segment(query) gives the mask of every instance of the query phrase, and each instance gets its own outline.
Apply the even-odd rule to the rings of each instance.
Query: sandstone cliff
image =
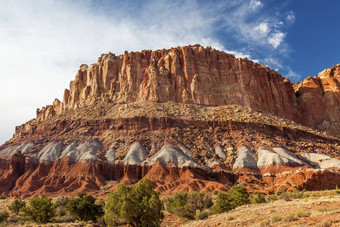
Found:
[[[104,54],[99,58],[97,63],[93,64],[89,67],[85,65],[81,65],[75,80],[70,83],[70,89],[64,92],[63,102],[55,100],[53,104],[37,111],[37,120],[43,120],[69,109],[75,109],[85,105],[90,105],[97,101],[104,102],[126,103],[140,101],[191,103],[207,105],[225,105],[236,104],[274,114],[290,119],[297,119],[297,104],[292,84],[288,78],[284,78],[274,70],[246,59],[236,58],[232,55],[210,48],[205,48],[199,45],[174,48],[167,50],[133,52],[118,56],[111,54]]]
[[[298,103],[302,114],[304,119],[300,120],[305,124],[313,127],[318,126],[322,129],[332,129],[337,131],[339,130],[338,126],[340,122],[340,64],[339,64],[327,69],[326,69],[319,73],[317,77],[307,77],[304,81],[297,83],[294,85]],[[337,126],[336,128],[333,126]]]
[[[320,73],[318,77],[308,77],[302,82],[293,84],[274,70],[246,59],[241,59],[217,50],[196,45],[165,50],[124,53],[124,55],[104,54],[91,66],[81,65],[74,81],[70,82],[70,90],[65,90],[63,101],[55,100],[53,104],[37,110],[37,118],[17,127],[13,138],[0,147],[0,192],[16,197],[26,197],[41,193],[56,195],[88,191],[104,196],[121,182],[133,184],[144,178],[151,179],[157,190],[165,194],[181,191],[202,190],[209,192],[216,190],[226,191],[235,183],[241,184],[251,191],[271,193],[283,188],[291,190],[295,187],[308,190],[333,188],[340,183],[340,146],[338,137],[340,120],[338,78],[340,74],[340,64]]]
[[[81,65],[77,73],[75,80],[70,83],[70,89],[64,91],[63,103],[56,99],[53,104],[37,110],[37,119],[41,121],[61,113],[68,109],[74,109],[97,102],[114,103],[129,103],[139,101],[190,103],[215,106],[235,104],[269,113],[313,127],[322,125],[322,129],[327,129],[334,134],[340,129],[339,86],[340,64],[319,73],[318,77],[307,77],[303,82],[299,82],[293,85],[288,78],[283,77],[274,70],[246,59],[236,58],[232,55],[210,48],[205,48],[199,45],[174,48],[167,50],[132,52],[117,56],[111,53],[105,54],[98,58],[98,62],[90,66]]]

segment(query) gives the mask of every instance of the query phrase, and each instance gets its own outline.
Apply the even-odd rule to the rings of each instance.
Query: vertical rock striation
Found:
[[[98,101],[103,102],[125,103],[139,101],[172,102],[190,103],[208,105],[223,105],[236,104],[274,114],[290,119],[296,120],[298,108],[292,84],[288,79],[283,77],[274,70],[246,59],[236,58],[232,55],[210,48],[204,48],[199,45],[173,48],[168,50],[133,52],[118,56],[111,53],[102,55],[94,65],[81,65],[77,73],[75,80],[70,83],[70,89],[65,89],[63,103],[56,99],[53,104],[37,111],[37,119],[41,121],[60,113],[68,109],[75,109]]]

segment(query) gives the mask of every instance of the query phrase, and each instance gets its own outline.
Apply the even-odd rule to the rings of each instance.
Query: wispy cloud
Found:
[[[275,49],[281,44],[284,39],[286,35],[285,33],[278,31],[279,32],[272,33],[270,37],[268,37],[268,43],[272,45]]]
[[[271,48],[277,49],[284,41],[286,30],[289,25],[295,21],[295,14],[291,11],[282,13],[275,11],[263,9],[263,2],[256,0],[247,1],[245,0],[240,0],[238,7],[234,7],[230,9],[226,9],[228,16],[225,16],[223,25],[228,32],[234,32],[234,37],[235,37],[247,45],[253,45],[268,48],[273,47]]]
[[[257,10],[263,6],[262,2],[257,0],[251,0],[250,3],[250,8],[253,10]]]

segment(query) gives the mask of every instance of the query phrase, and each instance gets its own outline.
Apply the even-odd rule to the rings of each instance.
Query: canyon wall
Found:
[[[226,191],[234,184],[241,184],[251,192],[274,193],[283,188],[289,190],[295,188],[312,190],[331,189],[340,184],[340,141],[338,136],[340,131],[340,63],[314,77],[307,77],[304,81],[292,84],[289,79],[260,64],[210,48],[194,45],[154,51],[126,52],[122,55],[104,54],[91,66],[81,65],[75,79],[65,91],[62,102],[56,99],[52,104],[37,110],[37,118],[17,127],[12,139],[0,146],[0,192],[14,197],[27,197],[43,193],[54,196],[86,191],[105,196],[121,182],[133,184],[144,178],[150,179],[157,190],[165,194],[170,194],[179,191],[203,190],[209,192],[216,190]]]
[[[190,103],[215,106],[235,104],[280,116],[313,127],[323,124],[326,128],[332,123],[340,124],[340,109],[339,104],[340,98],[339,87],[340,64],[324,70],[316,77],[307,77],[304,81],[292,84],[289,79],[282,76],[274,70],[244,58],[237,58],[233,55],[210,48],[205,48],[199,45],[194,45],[154,51],[147,50],[140,52],[126,52],[122,55],[116,56],[112,53],[104,54],[91,66],[81,65],[77,73],[75,80],[70,83],[70,89],[65,89],[62,103],[56,99],[52,104],[37,110],[37,119],[41,121],[61,113],[68,109],[74,109],[97,102],[126,103],[139,101],[172,102]]]
[[[225,105],[236,104],[281,116],[290,119],[298,119],[299,115],[297,102],[292,84],[288,78],[284,78],[274,70],[246,59],[237,58],[233,55],[210,48],[205,48],[199,45],[174,48],[165,50],[133,52],[118,56],[111,54],[103,54],[96,63],[89,66],[81,65],[75,80],[70,83],[70,90],[65,90],[63,101],[55,100],[52,106],[48,106],[37,111],[37,120],[43,120],[69,109],[75,109],[85,105],[90,105],[95,102],[105,102],[126,103],[138,101],[172,102],[191,103],[209,105]]]

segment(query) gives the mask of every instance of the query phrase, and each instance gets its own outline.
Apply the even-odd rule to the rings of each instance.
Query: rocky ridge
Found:
[[[53,195],[73,193],[86,190],[103,196],[122,182],[133,184],[145,178],[152,180],[156,189],[165,194],[181,191],[202,190],[211,192],[215,190],[225,191],[235,183],[240,183],[251,191],[269,193],[277,191],[282,187],[291,190],[295,187],[308,190],[332,188],[340,184],[339,140],[336,136],[338,120],[337,110],[339,65],[324,71],[317,77],[293,84],[275,71],[246,59],[239,59],[221,51],[196,45],[156,51],[144,51],[116,56],[110,53],[102,55],[92,66],[81,65],[75,80],[71,82],[69,91],[65,89],[63,103],[56,99],[53,104],[37,110],[37,118],[17,127],[13,138],[0,147],[0,192],[17,197],[31,196],[42,192]],[[315,104],[320,101],[326,111],[320,115]]]

